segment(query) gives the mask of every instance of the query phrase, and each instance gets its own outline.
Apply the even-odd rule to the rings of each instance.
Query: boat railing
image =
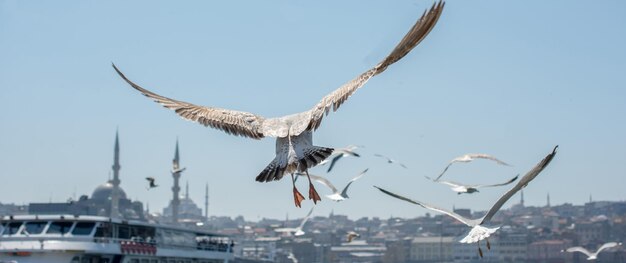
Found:
[[[110,238],[106,237],[70,236],[19,236],[11,237],[13,236],[5,237],[0,237],[0,243],[8,241],[18,241],[22,242],[35,241],[42,243],[45,241],[56,241],[79,242],[91,242],[103,244],[110,244],[119,245],[124,248],[138,248],[142,249],[161,248],[173,249],[192,250],[199,250],[223,252],[232,252],[232,247],[235,243],[217,242],[199,242],[195,245],[174,244],[160,243],[156,242],[156,240],[146,241],[131,239]]]

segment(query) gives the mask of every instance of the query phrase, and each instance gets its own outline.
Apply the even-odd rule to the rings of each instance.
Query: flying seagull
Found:
[[[350,145],[344,148],[335,148],[333,154],[327,159],[323,160],[320,164],[321,165],[330,162],[330,165],[328,169],[327,168],[327,173],[329,173],[335,165],[337,161],[344,157],[360,157],[360,154],[359,154],[354,151],[358,148],[362,147],[363,146]]]
[[[374,156],[380,157],[387,160],[387,163],[391,163],[389,164],[395,163],[406,169],[409,169],[403,164],[396,160],[380,154],[374,154]]]
[[[304,230],[303,232],[303,227],[310,217],[313,211],[314,207],[314,205],[303,219],[299,226],[295,228],[280,228],[274,229],[275,232],[279,232],[292,234],[296,236],[300,236],[305,234]]]
[[[318,129],[324,116],[328,114],[331,110],[336,111],[354,92],[365,84],[370,78],[383,72],[391,65],[401,59],[426,37],[438,20],[445,5],[443,1],[434,4],[429,11],[424,13],[388,56],[375,66],[340,87],[324,97],[308,111],[275,118],[266,118],[252,113],[206,106],[200,106],[186,102],[172,99],[162,96],[145,89],[129,80],[114,64],[113,69],[132,87],[161,105],[174,111],[184,119],[192,121],[221,130],[229,134],[258,139],[266,137],[276,137],[276,156],[255,179],[260,182],[268,182],[281,179],[285,173],[291,173],[295,206],[300,207],[304,197],[295,187],[294,172],[303,172],[308,173],[308,169],[318,164],[332,154],[333,148],[314,146],[312,140],[313,132]],[[309,198],[316,202],[321,200],[309,177]],[[280,103],[279,100],[272,103]]]
[[[348,243],[352,242],[355,238],[359,238],[360,236],[361,235],[353,231],[349,231],[346,235],[346,238]]]
[[[509,199],[516,193],[526,186],[531,181],[551,162],[556,153],[558,145],[554,147],[553,151],[537,164],[533,169],[526,173],[522,179],[512,188],[502,196],[482,218],[476,219],[468,219],[454,212],[401,196],[388,191],[376,186],[374,186],[383,192],[393,197],[421,206],[427,209],[448,215],[472,228],[467,235],[459,242],[464,243],[478,243],[478,249],[480,257],[484,256],[480,247],[480,241],[486,239],[488,249],[490,249],[490,244],[487,238],[496,231],[500,227],[490,228],[482,225],[487,224],[496,213],[504,204]]]
[[[146,177],[145,179],[149,182],[149,186],[146,188],[149,190],[152,188],[158,187],[159,186],[155,184],[155,178],[151,177]]]
[[[613,242],[609,242],[602,245],[598,250],[593,253],[588,250],[584,248],[579,246],[566,249],[565,252],[569,252],[571,253],[575,252],[579,252],[584,254],[588,256],[587,260],[596,260],[599,253],[605,249],[611,248],[613,247],[622,245],[622,243]]]
[[[369,169],[366,169],[350,180],[340,193],[333,184],[327,179],[321,176],[313,175],[309,175],[312,179],[326,186],[332,190],[334,194],[328,195],[326,195],[326,197],[334,201],[339,202],[349,198],[347,194],[348,189],[353,182],[361,178],[368,170]],[[299,176],[303,176],[303,174],[298,174]]]
[[[510,166],[509,164],[502,161],[491,155],[479,153],[469,153],[471,154],[466,154],[455,158],[448,163],[448,164],[440,174],[434,181],[438,181],[448,169],[451,165],[458,162],[462,162],[465,163],[470,162],[476,159],[485,159],[493,161],[497,163],[498,164],[506,166]]]
[[[503,183],[488,185],[467,185],[451,181],[439,180],[435,180],[427,176],[424,176],[428,179],[434,182],[436,182],[450,186],[452,191],[456,192],[459,194],[466,193],[470,194],[475,192],[479,192],[477,188],[486,187],[492,187],[508,185],[508,184],[512,183],[518,179],[519,175],[519,174],[504,183]]]

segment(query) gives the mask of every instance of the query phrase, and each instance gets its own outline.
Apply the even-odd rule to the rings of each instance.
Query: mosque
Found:
[[[208,208],[208,184],[205,195],[205,213],[203,217],[202,211],[189,196],[189,189],[187,184],[185,196],[179,196],[179,180],[184,168],[179,168],[180,158],[178,148],[178,142],[176,142],[175,156],[173,162],[173,168],[171,172],[174,179],[174,185],[172,189],[173,196],[168,207],[163,209],[163,214],[161,217],[147,216],[149,212],[140,201],[133,201],[128,198],[126,193],[121,186],[120,174],[121,166],[119,160],[120,154],[119,137],[116,131],[114,150],[114,161],[112,167],[113,179],[109,180],[103,184],[96,187],[92,192],[91,196],[83,195],[77,200],[71,200],[61,203],[30,203],[28,206],[28,213],[37,215],[56,214],[85,215],[93,215],[130,220],[137,220],[146,221],[150,217],[150,220],[157,220],[163,223],[179,223],[202,222],[206,221]]]

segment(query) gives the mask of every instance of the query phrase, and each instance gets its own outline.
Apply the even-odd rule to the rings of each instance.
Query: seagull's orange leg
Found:
[[[481,258],[483,258],[483,253],[481,247],[480,249],[480,245],[479,241],[477,242],[478,246],[478,251]]]
[[[291,175],[292,178],[293,190],[294,199],[296,207],[301,207],[301,202],[305,199],[303,195],[298,191],[295,185],[295,180],[293,172]]]
[[[309,181],[309,199],[312,199],[316,205],[317,201],[321,201],[321,199],[319,195],[315,189],[312,183],[307,169],[305,172]]]
[[[488,239],[486,239],[487,247],[489,251],[490,249],[490,244]]]

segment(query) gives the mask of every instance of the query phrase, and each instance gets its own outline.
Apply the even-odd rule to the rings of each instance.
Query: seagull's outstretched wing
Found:
[[[475,187],[474,188],[491,187],[502,186],[510,184],[517,180],[519,176],[519,174],[509,180],[503,183],[487,185],[476,185],[471,187]]]
[[[146,177],[146,180],[150,182],[154,182],[156,180],[152,177]]]
[[[441,184],[445,184],[454,188],[455,187],[461,187],[461,186],[465,187],[469,187],[469,185],[465,185],[457,182],[452,181],[438,180],[433,179],[427,176],[423,176],[426,178],[434,182],[441,183]]]
[[[131,81],[113,64],[115,71],[131,86],[146,96],[167,108],[175,111],[178,115],[187,120],[197,122],[205,126],[209,126],[213,128],[219,129],[229,134],[253,138],[254,139],[260,139],[264,137],[263,130],[263,124],[265,118],[251,113],[211,107],[198,106],[193,104],[168,98],[157,94],[145,89]]]
[[[343,156],[343,154],[337,154],[336,156],[331,159],[329,167],[327,170],[327,173],[329,173],[332,169],[338,160],[342,158]]]
[[[466,218],[458,214],[448,210],[430,205],[401,196],[388,191],[376,186],[374,186],[374,187],[387,194],[393,197],[421,206],[427,209],[431,210],[448,215],[469,226],[472,227],[478,224],[479,221]]]
[[[324,177],[311,174],[309,174],[310,178],[324,185],[329,188],[330,188],[333,193],[338,193],[338,191],[336,188],[329,180]],[[298,173],[298,176],[306,176],[306,174],[304,174]]]
[[[355,181],[361,178],[367,172],[369,168],[363,171],[358,175],[351,179],[343,189],[341,193],[342,196],[347,196],[347,192],[350,185]]]
[[[566,252],[571,252],[569,253],[575,252],[579,252],[584,254],[591,258],[592,254],[592,253],[586,249],[582,247],[576,246],[578,247],[572,247],[567,249]]]
[[[498,164],[506,166],[511,166],[511,165],[505,162],[498,159],[494,156],[488,154],[476,153],[474,154],[467,154],[473,159],[485,159],[494,161]]]
[[[494,161],[498,164],[507,166],[511,166],[511,165],[498,159],[494,156],[488,154],[476,153],[472,153],[470,154],[466,154],[455,158],[448,163],[448,164],[440,174],[434,181],[438,181],[449,168],[452,164],[459,162],[469,162],[475,159],[485,159]]]
[[[311,115],[309,124],[307,129],[315,130],[319,127],[324,116],[328,114],[331,110],[336,111],[355,91],[361,87],[372,77],[383,72],[389,66],[401,59],[425,38],[435,25],[440,16],[444,6],[444,1],[434,4],[429,11],[424,13],[421,17],[387,57],[381,62],[371,69],[363,73],[354,79],[343,85],[323,98],[310,111]]]
[[[614,247],[620,245],[620,243],[614,242],[610,242],[603,244],[595,253],[596,255],[600,253],[602,250]]]
[[[313,211],[315,206],[313,206],[305,217],[302,221],[300,225],[299,224],[298,229],[302,229],[303,227],[310,217]]]
[[[549,154],[534,167],[521,178],[516,185],[501,197],[493,206],[482,219],[481,224],[489,221],[504,204],[516,193],[523,188],[527,186],[527,184],[540,174],[541,171],[549,164],[556,154],[557,145],[553,149],[552,153]]]

